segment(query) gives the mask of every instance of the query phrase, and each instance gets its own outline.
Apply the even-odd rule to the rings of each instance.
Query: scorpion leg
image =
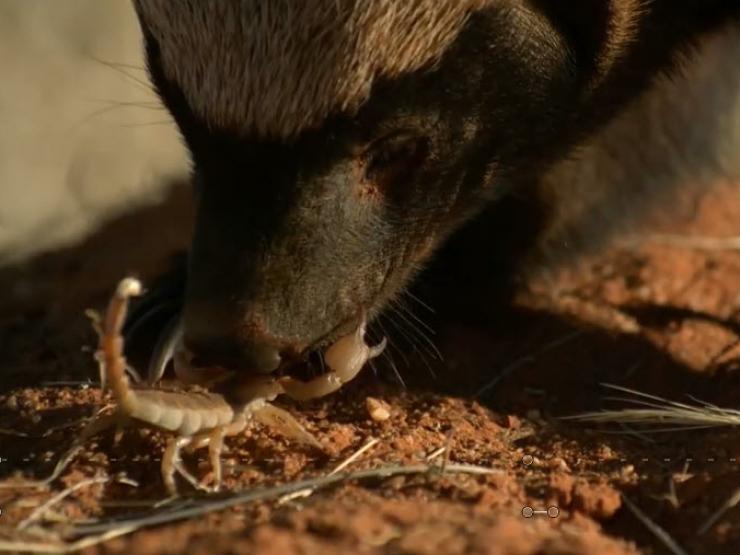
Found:
[[[195,476],[192,475],[184,466],[181,460],[179,460],[174,462],[174,467],[177,472],[195,489],[208,492],[208,488],[200,483]]]
[[[217,427],[211,431],[208,442],[209,456],[213,473],[213,483],[211,491],[216,492],[220,490],[222,479],[222,470],[221,455],[223,447],[223,442],[227,431],[225,427]]]
[[[182,446],[194,451],[205,447],[209,447],[209,458],[212,468],[214,485],[210,488],[202,481],[198,483],[188,480],[193,486],[201,490],[214,492],[219,491],[222,480],[222,470],[221,457],[223,450],[224,437],[237,434],[245,429],[246,425],[246,418],[239,418],[225,426],[219,426],[208,432],[202,432],[192,437],[190,442]],[[182,474],[182,467],[174,467]],[[182,475],[187,479],[189,477]]]
[[[323,448],[316,438],[301,425],[289,412],[268,403],[264,403],[260,408],[253,410],[252,414],[255,420],[265,426],[277,430],[285,436],[296,441],[313,446],[317,449],[323,450]]]
[[[247,419],[242,415],[227,425],[214,428],[210,433],[208,437],[209,456],[213,471],[214,481],[211,491],[219,491],[222,481],[222,467],[221,458],[223,447],[223,441],[226,436],[235,435],[242,432],[246,427],[247,423]]]
[[[192,442],[192,437],[186,436],[180,436],[172,439],[168,444],[163,454],[161,466],[161,474],[166,488],[171,496],[177,496],[178,494],[174,476],[175,471],[182,475],[190,484],[197,488],[199,487],[198,480],[186,470],[183,465],[180,456],[180,450]]]

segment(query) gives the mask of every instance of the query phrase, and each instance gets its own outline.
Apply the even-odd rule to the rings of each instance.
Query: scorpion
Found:
[[[170,495],[177,496],[176,472],[195,488],[207,491],[218,491],[222,483],[221,456],[225,437],[241,433],[251,420],[276,429],[289,438],[321,449],[320,443],[290,413],[272,404],[277,396],[284,394],[299,401],[320,397],[337,390],[356,376],[367,361],[381,354],[386,346],[386,339],[372,347],[365,344],[366,318],[362,312],[357,330],[340,338],[324,352],[324,359],[329,371],[308,381],[302,381],[292,377],[252,376],[228,381],[229,395],[208,391],[197,384],[224,381],[222,369],[187,370],[182,357],[176,365],[178,376],[195,385],[197,389],[169,390],[153,386],[164,372],[162,361],[171,357],[179,336],[177,329],[171,330],[165,350],[169,350],[169,354],[154,356],[159,360],[151,365],[147,385],[130,382],[128,374],[139,375],[129,367],[124,354],[123,328],[130,298],[142,294],[143,288],[139,279],[128,277],[120,281],[109,302],[104,317],[90,313],[99,341],[96,356],[99,365],[101,389],[111,391],[115,402],[113,412],[96,416],[84,429],[73,446],[59,462],[49,481],[57,477],[86,440],[108,428],[115,426],[120,429],[131,422],[172,432],[174,436],[169,440],[162,456],[161,474],[164,485]],[[184,466],[179,452],[186,447],[197,449],[208,447],[214,484],[209,488],[198,481]]]

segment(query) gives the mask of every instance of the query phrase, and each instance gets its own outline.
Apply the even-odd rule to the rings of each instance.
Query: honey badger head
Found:
[[[662,32],[667,49],[656,48],[640,62],[641,72],[625,73],[639,29],[635,22],[643,2],[577,1],[587,25],[577,22],[554,1],[484,0],[134,0],[145,38],[151,78],[179,127],[191,153],[198,204],[196,228],[190,255],[184,312],[185,342],[203,361],[265,373],[331,339],[363,309],[372,314],[401,289],[446,236],[513,186],[533,180],[548,162],[565,151],[591,122],[606,118],[620,99],[608,85],[613,75],[629,81],[623,97],[646,81],[651,68],[661,64],[669,53],[670,33]],[[665,21],[681,9],[654,10],[655,19]]]

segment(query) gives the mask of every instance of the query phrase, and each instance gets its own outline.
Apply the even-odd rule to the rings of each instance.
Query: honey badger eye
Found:
[[[428,140],[424,137],[409,132],[401,131],[385,137],[374,142],[364,155],[365,163],[365,175],[367,179],[379,185],[388,185],[408,177],[422,164],[428,155],[429,147]]]

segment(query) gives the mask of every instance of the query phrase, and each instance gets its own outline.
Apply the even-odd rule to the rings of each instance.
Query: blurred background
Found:
[[[187,174],[187,159],[171,120],[150,89],[143,60],[141,35],[130,0],[0,0],[0,66],[2,73],[0,92],[0,264],[16,263],[43,251],[73,244],[86,236],[101,223],[125,211],[160,202],[168,192],[167,187]]]

